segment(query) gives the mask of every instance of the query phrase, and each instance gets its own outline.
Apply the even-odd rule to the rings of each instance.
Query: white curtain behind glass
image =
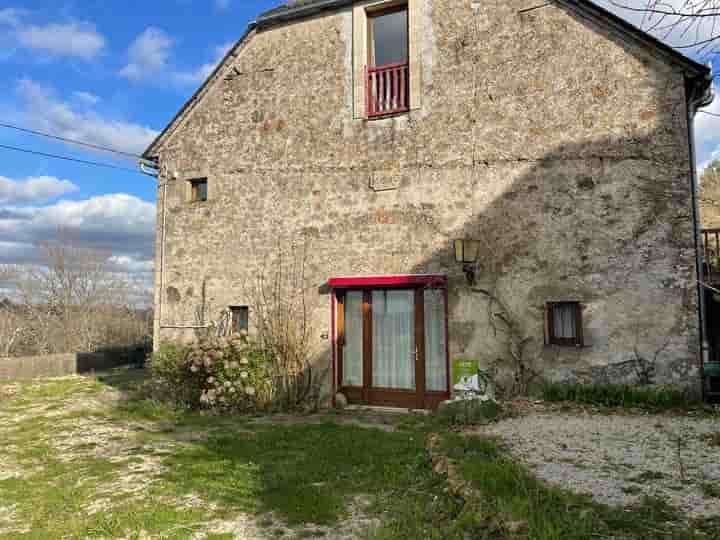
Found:
[[[426,380],[426,389],[430,391],[445,391],[447,387],[445,328],[445,315],[444,294],[442,290],[434,289],[425,289],[424,294],[424,317]]]
[[[363,386],[363,316],[362,311],[363,295],[362,291],[348,291],[345,296],[344,317],[345,336],[343,352],[343,379],[342,384],[348,386]]]
[[[553,326],[555,337],[562,338],[576,338],[576,321],[575,317],[576,307],[574,304],[567,303],[569,304],[557,304],[553,306],[553,318],[554,316]]]
[[[372,291],[373,361],[373,386],[378,388],[415,389],[415,335],[414,312],[414,291],[409,290]]]

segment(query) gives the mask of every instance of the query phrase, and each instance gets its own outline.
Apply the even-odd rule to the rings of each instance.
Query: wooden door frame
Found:
[[[333,395],[338,391],[342,391],[351,403],[394,406],[403,408],[434,409],[443,401],[450,398],[450,382],[447,278],[443,275],[404,275],[402,276],[384,276],[353,278],[333,278],[328,281],[331,289],[333,373]],[[372,387],[372,290],[414,289],[415,337],[416,354],[415,361],[415,390],[388,389]],[[427,391],[425,387],[425,344],[424,289],[443,289],[445,349],[446,389],[442,391]],[[363,387],[347,387],[342,385],[343,376],[342,371],[345,324],[344,302],[346,292],[352,290],[363,290]]]

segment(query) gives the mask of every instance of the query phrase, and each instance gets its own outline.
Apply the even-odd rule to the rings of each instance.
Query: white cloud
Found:
[[[84,91],[77,91],[72,93],[77,101],[82,103],[86,105],[95,105],[101,100],[98,96],[92,93]]]
[[[68,23],[53,23],[42,26],[37,25],[23,26],[19,24],[16,28],[16,38],[20,44],[30,49],[46,51],[52,55],[74,57],[86,60],[91,60],[97,57],[105,47],[105,39],[90,23],[70,22]]]
[[[122,76],[132,80],[140,80],[156,77],[158,73],[166,70],[168,66],[168,61],[175,41],[163,31],[157,28],[149,27],[138,36],[129,47],[128,53],[129,63],[119,72]]]
[[[164,81],[182,85],[199,85],[210,75],[225,55],[235,43],[230,42],[214,47],[212,60],[192,69],[183,69],[174,65],[172,61],[173,51],[176,41],[161,29],[150,27],[142,32],[133,42],[128,49],[128,63],[119,71],[120,75],[135,82],[144,81]]]
[[[694,125],[695,129],[696,149],[699,170],[703,169],[712,161],[716,159],[720,159],[720,97],[716,97],[711,105],[699,111],[696,116]],[[718,92],[716,83],[716,94]]]
[[[41,202],[56,198],[64,194],[79,190],[78,187],[73,183],[67,180],[61,180],[55,177],[45,176],[27,178],[24,180],[14,180],[6,177],[0,176],[0,203],[5,204],[15,204],[34,203]]]
[[[138,124],[110,119],[92,111],[77,112],[71,105],[56,98],[50,90],[29,79],[23,79],[18,84],[18,92],[25,105],[19,116],[24,125],[67,138],[86,141],[139,155],[159,133],[155,130]]]
[[[211,62],[202,65],[198,68],[192,71],[184,72],[180,71],[173,74],[174,79],[181,84],[197,85],[201,84],[206,80],[229,51],[234,46],[234,42],[229,42],[215,47],[214,52],[215,60]]]
[[[116,193],[75,201],[62,200],[56,203],[44,206],[8,206],[0,209],[0,264],[22,264],[35,265],[43,263],[37,244],[44,241],[69,240],[76,246],[96,249],[110,254],[110,270],[138,285],[139,289],[147,292],[152,290],[154,261],[155,205],[131,195]]]
[[[148,259],[143,260],[133,256],[125,255],[120,256],[114,256],[110,258],[111,264],[120,271],[129,274],[135,274],[152,273],[154,269],[154,260]]]
[[[153,254],[156,205],[129,194],[118,193],[99,196],[77,201],[62,200],[46,206],[7,206],[0,215],[0,242],[22,245],[33,245],[39,241],[56,239],[60,236],[72,238],[78,244],[109,251],[117,257],[127,256],[142,261],[152,260]],[[0,253],[0,262],[20,262],[13,257],[14,250]]]

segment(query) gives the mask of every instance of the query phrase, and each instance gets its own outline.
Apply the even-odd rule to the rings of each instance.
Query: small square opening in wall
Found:
[[[582,309],[580,303],[573,301],[569,302],[551,302],[547,304],[546,311],[546,322],[548,341],[549,344],[565,346],[583,346]]]
[[[199,202],[206,201],[208,192],[207,179],[205,178],[196,179],[190,180],[190,198],[191,202]]]
[[[246,306],[230,306],[231,316],[231,330],[232,334],[236,335],[242,332],[247,332],[249,327],[249,308]]]

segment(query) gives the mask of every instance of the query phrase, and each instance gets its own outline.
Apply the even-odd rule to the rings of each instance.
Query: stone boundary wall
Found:
[[[49,377],[57,377],[108,369],[128,364],[128,357],[124,355],[101,353],[70,353],[20,357],[0,358],[0,380],[26,380]]]

